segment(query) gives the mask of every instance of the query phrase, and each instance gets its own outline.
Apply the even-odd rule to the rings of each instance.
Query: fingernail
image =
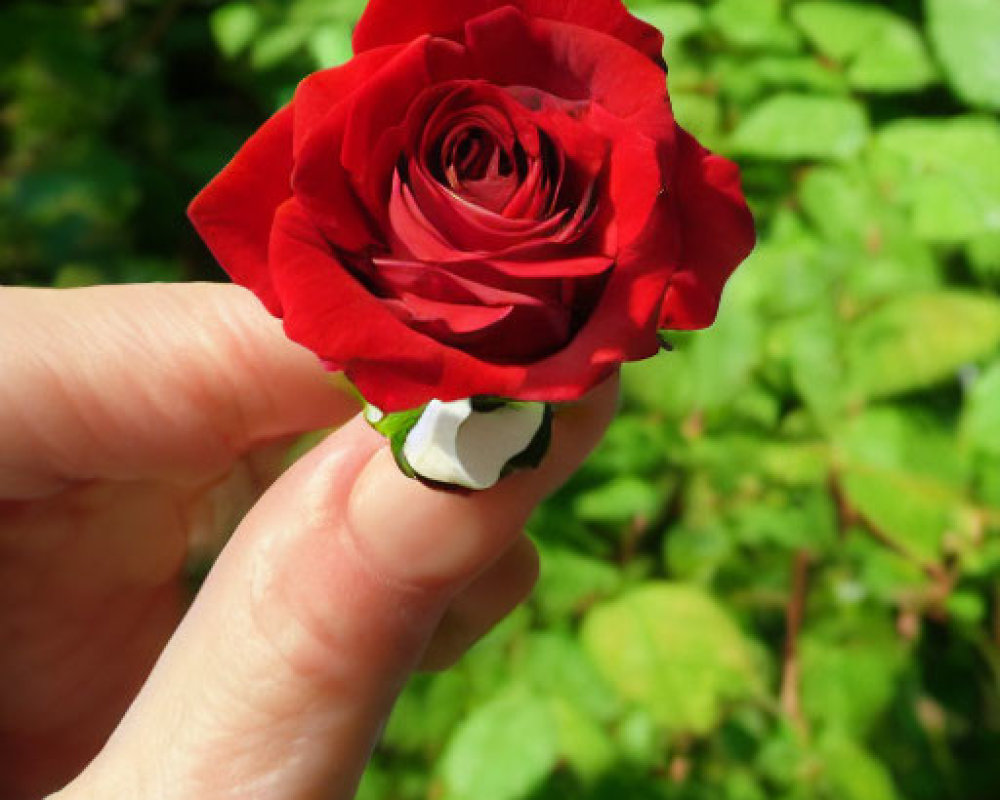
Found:
[[[517,502],[499,509],[491,500],[489,491],[464,495],[432,489],[402,475],[387,448],[379,452],[360,474],[352,490],[348,507],[348,523],[359,550],[370,566],[385,579],[422,589],[460,587],[500,554],[519,529]]]

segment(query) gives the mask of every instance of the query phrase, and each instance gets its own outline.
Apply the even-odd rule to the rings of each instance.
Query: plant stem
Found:
[[[800,731],[806,732],[806,724],[802,714],[800,698],[800,667],[798,647],[799,636],[805,611],[805,605],[808,586],[808,572],[811,554],[803,549],[796,552],[792,565],[792,582],[791,593],[786,608],[786,635],[782,665],[782,677],[780,691],[780,708]]]

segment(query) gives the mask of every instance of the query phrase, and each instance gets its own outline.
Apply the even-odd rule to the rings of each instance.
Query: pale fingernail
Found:
[[[489,501],[488,492],[462,494],[431,489],[401,474],[388,449],[382,449],[363,470],[352,489],[348,510],[348,521],[359,550],[370,566],[388,580],[424,589],[463,585],[496,557],[517,533],[528,510],[519,510],[517,501],[500,507]]]

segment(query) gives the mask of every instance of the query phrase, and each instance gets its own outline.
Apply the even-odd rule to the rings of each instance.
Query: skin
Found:
[[[60,800],[84,798],[306,800],[350,797],[397,693],[414,670],[446,668],[529,593],[538,573],[537,553],[521,531],[534,506],[569,476],[599,439],[614,412],[618,388],[613,380],[557,414],[552,451],[538,471],[513,477],[488,491],[465,496],[433,491],[400,475],[383,440],[358,419],[354,402],[247,292],[231,285],[110,287],[65,291],[0,289],[0,795],[15,800],[53,793]],[[335,426],[339,430],[281,475],[286,445],[301,432]],[[185,590],[184,565],[222,550],[194,603]]]

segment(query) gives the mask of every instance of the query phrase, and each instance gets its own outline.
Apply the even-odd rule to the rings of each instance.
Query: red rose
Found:
[[[724,282],[754,245],[754,230],[734,165],[706,151],[674,123],[667,95],[659,32],[628,14],[618,0],[372,0],[354,34],[355,57],[347,64],[306,77],[291,102],[262,127],[190,207],[195,226],[235,281],[250,288],[285,325],[288,335],[346,374],[372,404],[390,411],[477,395],[555,402],[574,400],[624,362],[654,355],[658,328],[701,328],[713,322]]]

